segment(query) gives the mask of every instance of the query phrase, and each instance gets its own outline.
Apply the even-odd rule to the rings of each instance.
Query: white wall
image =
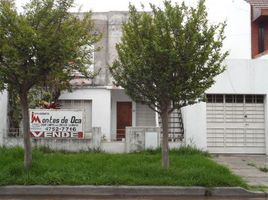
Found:
[[[216,78],[216,82],[211,88],[206,91],[206,93],[215,94],[259,94],[266,95],[265,106],[265,123],[266,131],[265,129],[266,139],[266,152],[268,155],[268,116],[267,100],[268,88],[268,60],[257,59],[253,60],[247,59],[234,59],[230,60],[226,60],[225,63],[227,66],[226,71],[221,74]],[[198,147],[203,149],[207,146],[206,141],[206,103],[199,103],[199,104],[188,106],[182,109],[183,118],[185,129],[185,136],[188,145],[192,141]]]
[[[211,88],[207,90],[207,93],[238,94],[268,94],[268,60],[254,59],[256,60],[247,60],[245,59],[241,60],[235,59],[237,60],[226,60],[225,62],[227,66],[226,71],[221,74],[216,78],[216,82]]]
[[[6,134],[7,125],[7,121],[8,117],[7,119],[8,105],[8,95],[6,90],[1,93],[0,91],[0,114],[1,112],[0,119],[0,146],[4,145],[3,144],[3,138],[4,134]]]
[[[103,88],[94,88],[86,89],[88,88],[84,88],[82,89],[75,89],[74,88],[72,92],[63,92],[61,96],[60,95],[60,100],[88,100],[92,100],[92,127],[101,127],[101,131],[108,141],[110,140],[111,118],[111,94],[110,90]]]
[[[207,150],[206,125],[206,103],[200,102],[202,103],[200,103],[182,108],[182,114],[184,127],[185,141],[187,145],[195,146],[203,150]]]
[[[101,145],[101,151],[103,151],[109,153],[125,153],[126,151],[125,146],[125,142],[113,141],[111,142],[102,142]]]
[[[265,119],[265,139],[266,151],[266,155],[268,155],[268,101],[267,94],[264,99],[264,107],[265,117],[264,115]]]
[[[210,23],[213,24],[220,22],[226,21],[227,25],[225,29],[225,34],[226,38],[224,41],[223,49],[228,50],[230,54],[227,59],[251,59],[251,36],[250,9],[250,5],[244,0],[206,0],[206,2],[208,13],[208,18]]]

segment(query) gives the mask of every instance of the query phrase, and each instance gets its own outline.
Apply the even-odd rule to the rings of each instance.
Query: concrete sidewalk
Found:
[[[6,196],[46,196],[50,195],[59,196],[79,196],[112,197],[116,196],[125,197],[129,197],[133,196],[138,197],[152,196],[159,197],[178,197],[182,196],[197,197],[203,197],[207,196],[218,197],[245,197],[266,198],[268,194],[267,192],[256,192],[248,191],[239,187],[216,187],[212,188],[200,187],[190,187],[168,186],[94,186],[90,185],[72,186],[63,185],[59,186],[48,185],[46,186],[42,185],[24,186],[14,185],[12,186],[0,186],[0,198]]]
[[[216,161],[220,164],[224,165],[231,169],[234,173],[241,177],[245,180],[251,185],[258,186],[263,186],[267,187],[267,192],[268,190],[268,172],[264,172],[259,169],[259,167],[264,167],[268,168],[268,156],[264,155],[223,155],[219,154],[221,155],[214,155],[213,158]]]

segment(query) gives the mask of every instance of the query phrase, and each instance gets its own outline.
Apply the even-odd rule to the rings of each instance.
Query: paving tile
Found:
[[[259,167],[267,166],[268,168],[268,156],[260,155],[217,155],[219,156],[212,158],[218,163],[226,166],[232,170],[235,175],[236,173],[239,177],[240,176],[250,184],[253,185],[260,185],[267,186],[268,188],[268,173],[260,171],[258,168]],[[256,166],[251,166],[254,165]]]

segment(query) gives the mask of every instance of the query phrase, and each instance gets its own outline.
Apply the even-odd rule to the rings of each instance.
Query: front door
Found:
[[[122,138],[125,138],[125,128],[128,126],[132,126],[132,102],[117,102],[117,140],[122,140]]]

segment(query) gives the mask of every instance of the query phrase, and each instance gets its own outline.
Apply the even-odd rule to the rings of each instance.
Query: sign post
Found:
[[[31,136],[37,138],[78,138],[80,139],[84,138],[83,127],[83,112],[78,110],[61,110],[41,109],[30,109],[30,126]]]

